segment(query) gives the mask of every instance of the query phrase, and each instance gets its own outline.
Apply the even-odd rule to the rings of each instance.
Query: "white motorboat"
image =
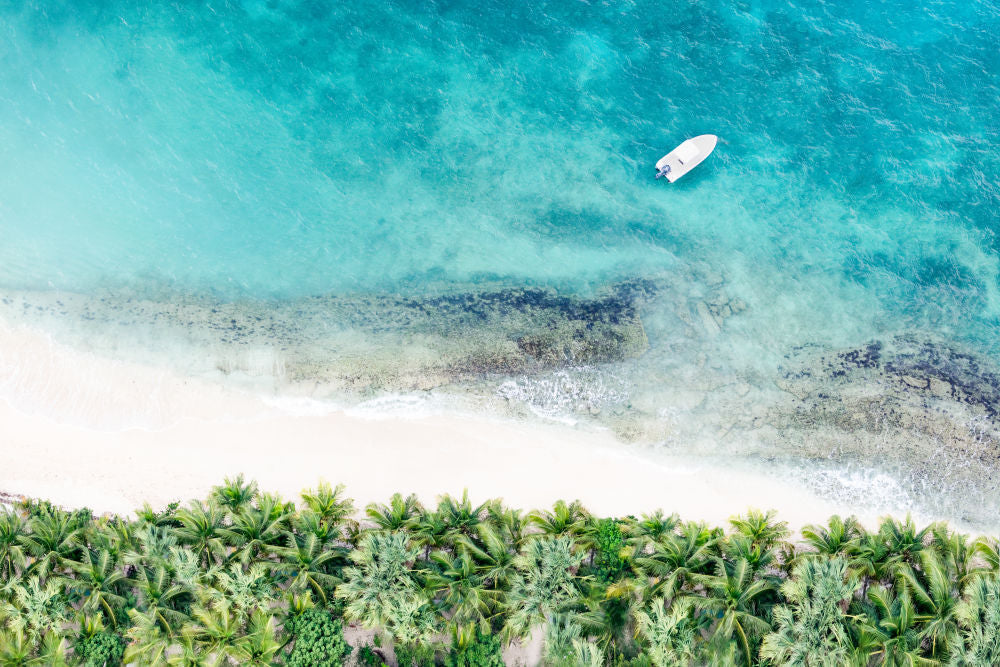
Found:
[[[657,178],[665,177],[670,183],[674,182],[700,164],[716,147],[719,138],[715,135],[706,134],[697,136],[685,141],[672,151],[660,159],[656,164]]]

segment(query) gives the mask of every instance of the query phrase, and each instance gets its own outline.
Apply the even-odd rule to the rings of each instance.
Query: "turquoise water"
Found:
[[[546,371],[571,375],[499,377],[500,395],[549,411],[577,412],[583,395],[595,413],[659,422],[647,439],[678,448],[716,435],[669,427],[676,412],[699,417],[748,402],[768,406],[794,351],[813,344],[835,350],[905,335],[958,347],[988,369],[1000,359],[1000,4],[988,1],[899,2],[643,2],[603,3],[226,1],[157,3],[7,1],[0,10],[0,289],[87,295],[127,290],[229,302],[290,303],[306,297],[368,294],[418,297],[488,284],[514,289],[535,285],[585,297],[624,280],[655,279],[663,296],[643,306],[649,349],[636,361]],[[711,132],[722,138],[714,155],[687,178],[671,186],[653,179],[653,162],[688,136]],[[697,309],[723,283],[726,302],[746,307],[713,328]],[[711,401],[686,400],[677,393],[707,373]],[[969,418],[994,419],[985,393]],[[749,385],[749,393],[726,393],[733,383]]]

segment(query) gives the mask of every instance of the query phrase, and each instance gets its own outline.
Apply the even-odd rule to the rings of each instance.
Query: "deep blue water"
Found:
[[[1000,7],[991,0],[762,2],[334,2],[281,0],[141,2],[7,1],[0,5],[0,288],[40,290],[160,289],[232,299],[286,299],[319,294],[374,293],[409,294],[479,283],[550,286],[583,293],[617,281],[651,276],[696,294],[700,288],[696,265],[725,276],[725,291],[748,305],[704,349],[723,365],[747,363],[805,344],[853,345],[905,331],[963,343],[995,361],[1000,354]],[[680,337],[670,311],[646,314],[651,347],[644,363],[660,382],[685,383],[703,343]],[[701,167],[673,186],[653,179],[653,163],[684,139],[703,132],[720,135],[720,147]]]

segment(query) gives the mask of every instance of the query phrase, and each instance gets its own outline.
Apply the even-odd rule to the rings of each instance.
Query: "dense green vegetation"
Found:
[[[971,540],[939,524],[918,528],[909,520],[885,519],[876,531],[866,531],[853,519],[830,518],[825,524],[807,527],[793,544],[785,524],[770,513],[753,512],[732,519],[727,531],[660,513],[620,519],[594,517],[577,503],[558,502],[551,510],[523,513],[493,501],[474,506],[467,497],[444,496],[434,508],[402,495],[366,508],[362,519],[339,489],[324,486],[304,494],[298,507],[238,478],[216,488],[208,500],[159,512],[145,506],[134,520],[64,511],[44,502],[27,502],[0,512],[0,665],[378,665],[397,660],[409,666],[499,667],[507,643],[542,637],[545,665],[1000,665],[1000,549],[994,539]],[[353,626],[352,646],[344,639],[347,626]]]

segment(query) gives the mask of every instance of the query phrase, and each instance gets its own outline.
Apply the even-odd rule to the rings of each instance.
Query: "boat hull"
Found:
[[[687,140],[659,160],[656,164],[657,171],[661,171],[666,165],[671,168],[665,176],[668,181],[673,183],[693,169],[712,153],[718,142],[718,136],[706,134],[697,136]]]

